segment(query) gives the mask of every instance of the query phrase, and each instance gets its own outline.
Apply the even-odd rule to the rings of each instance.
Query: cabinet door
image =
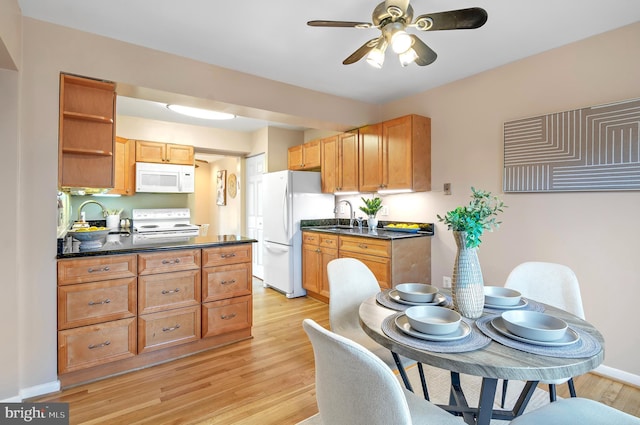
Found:
[[[167,144],[165,149],[166,155],[166,162],[173,164],[184,165],[194,165],[194,148],[193,146],[174,144]]]
[[[135,193],[135,142],[121,137],[116,137],[115,152],[114,188],[108,192],[111,194],[132,195]]]
[[[344,252],[341,250],[339,254],[340,258],[354,258],[363,262],[374,274],[381,288],[386,289],[391,288],[391,262],[390,258],[371,255],[359,254],[352,252]]]
[[[360,128],[359,133],[359,190],[362,192],[375,192],[380,189],[384,189],[383,174],[383,157],[382,124],[376,124]]]
[[[307,170],[316,169],[321,166],[321,159],[320,140],[316,140],[303,144],[303,168]]]
[[[337,191],[358,191],[358,135],[357,131],[339,135],[338,169],[338,180]]]
[[[58,183],[60,187],[113,188],[114,182],[114,153],[115,87],[114,83],[61,74],[60,78]]]
[[[213,248],[207,248],[202,250],[202,267],[208,267],[241,263],[252,263],[252,249],[251,244],[240,244],[238,245],[232,245]]]
[[[338,258],[338,250],[336,249],[327,248],[321,247],[319,255],[319,265],[320,263],[319,272],[319,294],[325,297],[330,298],[330,288],[326,271],[328,263],[334,259]]]
[[[303,145],[292,146],[292,147],[288,148],[288,170],[300,170],[303,166]]]
[[[405,189],[413,187],[412,140],[412,116],[407,116],[384,122],[382,126],[383,141],[385,146],[383,153],[383,180],[385,185],[385,189]]]
[[[167,161],[165,161],[166,155],[166,144],[164,143],[136,140],[135,146],[135,150],[136,162],[163,163]]]
[[[320,294],[321,290],[320,270],[322,266],[321,262],[320,249],[317,245],[309,244],[303,244],[302,249],[302,284],[303,288],[311,292]]]
[[[321,191],[324,193],[333,193],[336,191],[338,184],[338,135],[321,140]]]

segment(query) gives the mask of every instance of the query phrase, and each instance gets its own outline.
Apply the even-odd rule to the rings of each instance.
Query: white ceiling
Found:
[[[378,29],[332,28],[313,28],[306,25],[309,20],[341,20],[370,22],[377,0],[236,0],[230,1],[194,0],[111,0],[107,2],[80,0],[19,0],[23,15],[259,76],[318,91],[371,103],[384,103],[433,88],[532,55],[600,33],[640,21],[640,0],[413,0],[414,17],[426,13],[481,6],[488,12],[488,21],[482,28],[473,30],[421,32],[417,35],[439,55],[433,64],[423,67],[412,65],[403,69],[389,51],[383,69],[373,69],[362,60],[352,65],[342,65],[342,61],[359,47],[379,34]],[[251,131],[266,123],[249,119],[238,131]],[[127,108],[129,115],[136,115],[136,103],[126,100],[118,107]],[[231,126],[244,123],[237,121],[220,124]]]

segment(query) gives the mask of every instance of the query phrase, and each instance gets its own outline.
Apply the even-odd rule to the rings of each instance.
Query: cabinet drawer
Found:
[[[136,277],[136,255],[115,255],[111,256],[98,257],[85,259],[59,260],[57,264],[58,276],[58,285],[65,285],[90,282],[122,278],[131,277]]]
[[[252,247],[251,244],[240,244],[236,245],[233,245],[215,248],[202,249],[203,260],[202,263],[203,267],[243,263],[251,263],[251,251]]]
[[[219,301],[202,303],[202,327],[203,338],[243,329],[250,328],[252,323],[252,301],[251,296],[245,296]]]
[[[320,241],[320,235],[319,233],[311,232],[303,232],[302,235],[302,243],[305,244],[315,245],[319,245]]]
[[[199,304],[201,295],[200,286],[200,270],[188,270],[186,271],[140,276],[138,287],[138,308],[139,314],[145,314],[170,309],[190,306]]]
[[[340,236],[340,251],[345,251],[385,257],[390,257],[391,253],[391,246],[390,242],[372,238],[365,238],[344,236]]]
[[[198,340],[200,337],[200,305],[189,307],[149,314],[139,316],[138,321],[138,342],[139,352],[143,353]]]
[[[86,326],[58,332],[58,373],[61,374],[136,356],[136,318],[129,318],[96,325]]]
[[[334,248],[337,249],[338,247],[338,243],[339,239],[337,235],[325,235],[321,234],[319,237],[319,243],[320,247],[330,248]]]
[[[388,289],[391,288],[391,261],[389,258],[369,255],[358,254],[340,251],[339,258],[354,258],[363,262],[373,273],[378,281],[379,286],[384,289]]]
[[[113,280],[73,285],[58,286],[58,329],[60,330],[130,317],[136,316],[136,278],[126,278]]]
[[[138,255],[138,271],[139,275],[144,275],[177,271],[199,269],[200,265],[201,254],[199,249],[191,250],[175,250],[157,253],[141,254]]]
[[[251,285],[252,281],[251,276],[251,269],[247,263],[224,266],[202,268],[202,302],[206,302],[229,298],[251,294]]]

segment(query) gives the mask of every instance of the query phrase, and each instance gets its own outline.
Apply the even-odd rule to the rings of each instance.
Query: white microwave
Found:
[[[136,162],[136,192],[163,193],[194,193],[195,171],[195,167],[187,165],[164,164]]]

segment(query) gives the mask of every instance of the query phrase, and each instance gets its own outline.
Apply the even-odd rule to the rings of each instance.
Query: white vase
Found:
[[[367,220],[369,233],[370,232],[374,232],[377,231],[378,221],[378,219],[374,216],[369,216]]]
[[[453,231],[453,234],[458,248],[454,265],[452,280],[452,296],[454,308],[457,311],[463,316],[469,318],[479,318],[482,314],[484,306],[484,286],[482,273],[478,257],[476,248],[469,248],[466,244],[466,232]]]

